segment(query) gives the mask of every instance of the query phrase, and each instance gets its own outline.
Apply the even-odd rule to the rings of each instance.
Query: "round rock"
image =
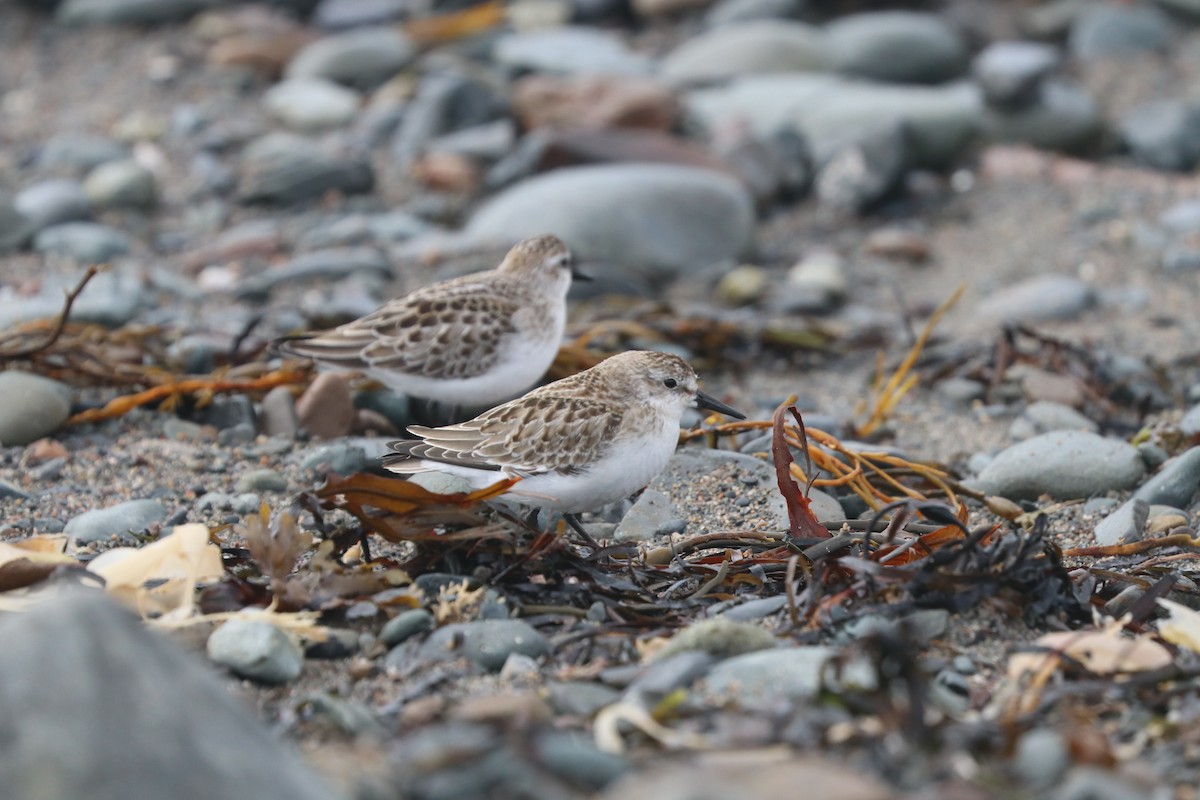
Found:
[[[491,199],[469,222],[466,233],[479,239],[512,240],[551,231],[565,240],[582,259],[623,266],[653,278],[670,278],[682,272],[736,257],[750,248],[754,231],[754,204],[747,190],[733,178],[705,169],[672,165],[616,164],[561,169],[519,184]]]
[[[1126,442],[1109,439],[1087,431],[1059,431],[1040,435],[1014,445],[1001,452],[984,468],[975,481],[977,486],[988,493],[1015,499],[1034,499],[1043,494],[1059,499],[1085,498],[1112,490],[1129,489],[1138,483],[1145,473],[1144,464],[1136,448]]]
[[[1170,23],[1166,14],[1150,5],[1130,5],[1122,3],[1096,3],[1075,18],[1069,30],[1068,44],[1071,54],[1080,59],[1122,57],[1165,50],[1170,34]]]
[[[287,78],[321,78],[361,89],[373,88],[394,76],[414,58],[416,51],[411,41],[394,28],[385,27],[359,29],[325,37],[312,43],[295,55],[286,68]]]
[[[128,501],[106,508],[87,511],[71,519],[64,528],[64,532],[80,544],[107,540],[115,536],[132,542],[132,534],[139,533],[147,529],[150,525],[163,521],[167,516],[167,509],[158,501],[146,499]]]
[[[123,160],[105,163],[97,167],[89,174],[84,183],[84,189],[87,195],[99,208],[123,208],[145,210],[152,208],[157,200],[156,182],[153,173],[133,160]]]
[[[829,56],[836,70],[848,74],[880,81],[936,83],[962,75],[967,65],[967,48],[962,36],[948,25],[940,15],[918,12],[891,11],[846,15],[827,25]]]
[[[803,646],[758,651],[723,660],[711,669],[705,681],[707,692],[712,695],[755,701],[768,699],[804,700],[813,697],[823,688],[824,665],[837,656],[838,650],[824,646]],[[850,664],[840,675],[843,686],[872,689],[876,683],[873,672],[866,664]]]
[[[244,149],[239,188],[240,200],[249,203],[297,203],[319,197],[333,189],[349,194],[357,194],[370,191],[374,184],[374,176],[369,164],[357,161],[336,159],[327,154],[313,142],[296,134],[274,131],[254,141]]]
[[[1068,276],[1044,275],[1024,280],[991,293],[977,308],[976,317],[989,323],[1026,323],[1073,319],[1095,304],[1095,296],[1091,287],[1082,281]]]
[[[535,658],[548,654],[550,648],[549,643],[543,635],[526,623],[519,620],[503,619],[488,620],[447,625],[435,631],[421,647],[419,657],[431,660],[437,660],[464,657],[491,671],[500,671],[510,654],[517,653]]]
[[[19,192],[14,199],[15,208],[30,221],[36,230],[60,223],[89,219],[91,212],[91,202],[80,183],[72,179],[56,178],[34,183]]]
[[[103,224],[88,222],[69,222],[48,227],[38,232],[34,239],[34,249],[39,252],[70,258],[82,263],[103,262],[130,252],[131,242],[128,236],[120,231]]]
[[[1034,102],[1016,110],[990,108],[983,119],[986,135],[997,141],[1025,143],[1044,149],[1074,152],[1086,149],[1097,141],[1103,130],[1103,121],[1094,98],[1084,90],[1058,81],[1052,81],[1042,87],[1038,97]]]
[[[360,96],[354,91],[327,80],[316,78],[296,78],[281,82],[270,88],[263,96],[264,107],[274,117],[290,127],[301,130],[316,130],[344,125],[353,120],[360,104]]]
[[[51,434],[63,424],[70,414],[70,389],[65,384],[37,375],[12,369],[0,372],[0,446],[23,446]]]
[[[397,645],[418,634],[432,629],[434,625],[434,617],[428,610],[417,608],[405,611],[390,620],[384,625],[379,634],[379,640],[389,647]]]
[[[631,52],[615,34],[595,28],[578,26],[565,26],[556,28],[509,34],[497,41],[492,54],[494,60],[503,65],[528,71],[558,74],[625,75],[644,75],[652,72],[653,64],[647,57]]]
[[[303,663],[303,654],[298,646],[285,634],[273,625],[261,620],[230,619],[208,637],[206,651],[211,660],[226,667],[241,677],[269,684],[281,684],[294,679],[300,675]]]
[[[662,75],[673,82],[683,84],[708,82],[743,74],[808,71],[824,71],[828,66],[825,39],[821,29],[801,23],[776,20],[762,20],[723,27],[687,40],[664,59],[661,67]]]

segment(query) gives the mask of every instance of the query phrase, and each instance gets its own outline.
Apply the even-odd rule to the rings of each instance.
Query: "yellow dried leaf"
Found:
[[[1178,646],[1187,648],[1195,652],[1200,652],[1200,613],[1188,607],[1176,602],[1159,598],[1158,603],[1169,612],[1169,616],[1159,623],[1159,634],[1164,640]]]
[[[224,573],[220,549],[209,541],[209,529],[200,523],[175,527],[171,534],[141,548],[116,548],[102,554],[89,563],[88,570],[104,578],[108,593],[138,610],[143,617],[189,617],[195,612],[195,590],[199,582],[220,579]]]
[[[1107,629],[1075,632],[1055,632],[1044,635],[1035,642],[1037,646],[1052,651],[1045,653],[1019,653],[1010,658],[1008,671],[1010,679],[1019,680],[1027,673],[1035,673],[1045,668],[1048,660],[1057,660],[1062,656],[1072,659],[1094,674],[1105,675],[1140,672],[1164,668],[1172,663],[1172,657],[1167,649],[1147,635],[1128,637],[1121,635],[1119,625]]]

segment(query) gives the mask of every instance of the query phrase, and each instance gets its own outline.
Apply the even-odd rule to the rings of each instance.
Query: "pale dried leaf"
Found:
[[[137,610],[145,618],[168,616],[184,619],[195,613],[195,589],[200,582],[220,579],[224,574],[220,549],[209,541],[209,529],[201,524],[176,526],[171,534],[141,548],[115,548],[100,555],[89,563],[88,570],[104,578],[109,593]]]
[[[1162,639],[1172,644],[1200,653],[1200,613],[1188,607],[1176,602],[1164,599],[1158,599],[1159,603],[1170,615],[1159,623],[1159,633]]]
[[[1171,653],[1148,635],[1129,637],[1121,636],[1119,627],[1114,626],[1108,629],[1073,632],[1053,632],[1040,637],[1035,644],[1050,651],[1046,653],[1019,653],[1010,658],[1008,673],[1011,679],[1020,680],[1025,674],[1038,672],[1046,667],[1047,659],[1058,660],[1060,655],[1072,659],[1094,674],[1105,675],[1148,671],[1169,666],[1172,662]]]
[[[625,745],[620,733],[621,723],[631,725],[667,748],[676,750],[687,749],[699,750],[706,749],[710,746],[707,740],[701,735],[688,731],[675,731],[661,724],[643,707],[626,702],[618,702],[602,709],[596,716],[593,729],[597,748],[605,752],[620,754],[625,752]]]

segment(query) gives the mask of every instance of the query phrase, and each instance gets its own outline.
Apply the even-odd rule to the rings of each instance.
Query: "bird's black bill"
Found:
[[[746,419],[745,415],[705,393],[701,391],[697,391],[694,401],[697,408],[710,410],[718,412],[735,419],[740,420]]]
[[[595,279],[589,274],[581,270],[579,266],[573,264],[571,270],[571,275],[574,281],[590,282]]]

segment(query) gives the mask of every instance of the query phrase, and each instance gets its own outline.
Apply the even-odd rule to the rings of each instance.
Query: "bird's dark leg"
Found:
[[[525,524],[531,528],[536,530],[538,527],[538,520],[540,512],[540,508],[533,507],[525,519]]]
[[[583,538],[586,543],[597,551],[601,550],[602,546],[585,530],[577,515],[570,513],[564,513],[563,518],[570,527]]]

